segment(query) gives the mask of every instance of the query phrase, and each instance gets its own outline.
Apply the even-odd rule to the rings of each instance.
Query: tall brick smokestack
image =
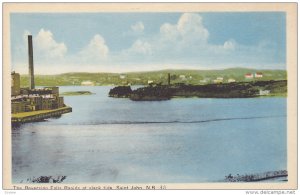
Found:
[[[28,35],[28,52],[29,62],[28,60],[29,64],[29,87],[30,89],[34,89],[35,88],[34,77],[34,72],[33,57],[33,52],[32,39],[32,35]]]

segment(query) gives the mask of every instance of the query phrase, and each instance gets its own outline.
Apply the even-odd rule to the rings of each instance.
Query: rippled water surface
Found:
[[[26,124],[12,131],[12,171],[13,182],[17,183],[28,178],[37,177],[45,175],[63,175],[67,176],[65,183],[124,182],[212,182],[221,180],[230,173],[235,174],[256,173],[268,171],[286,169],[287,165],[286,128],[286,98],[213,99],[187,98],[173,99],[169,101],[149,102],[136,102],[125,99],[118,99],[106,97],[111,87],[60,87],[60,91],[70,91],[87,90],[92,91],[95,95],[79,96],[65,96],[65,103],[73,108],[73,112],[56,119],[50,119],[44,122]]]

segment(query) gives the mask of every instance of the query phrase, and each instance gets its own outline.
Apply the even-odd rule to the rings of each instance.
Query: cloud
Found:
[[[200,15],[191,13],[184,13],[180,18],[177,24],[177,28],[184,40],[196,40],[201,42],[205,42],[208,40],[209,34],[208,30],[203,26],[202,22],[202,18]]]
[[[66,45],[62,42],[60,43],[55,40],[53,34],[50,30],[46,30],[42,28],[42,30],[41,28],[37,34],[38,35],[33,35],[33,41],[34,59],[38,61],[42,60],[45,61],[53,59],[60,59],[64,57],[67,53],[68,50]],[[28,35],[32,35],[31,31],[25,30],[23,34],[23,43],[20,45],[18,47],[22,53],[19,57],[23,58],[27,57],[28,43]]]
[[[135,41],[131,47],[126,51],[130,54],[138,54],[151,55],[152,53],[152,47],[150,43],[146,41],[143,41],[139,39]]]
[[[89,59],[95,58],[96,59],[104,59],[108,56],[109,52],[109,49],[105,42],[104,38],[99,34],[96,34],[90,41],[88,45],[82,49],[79,53],[81,57]]]
[[[223,46],[224,49],[227,50],[234,50],[236,47],[237,43],[232,39],[227,41],[226,41]]]
[[[54,39],[52,31],[41,29],[38,33],[36,37],[34,37],[33,41],[35,42],[33,43],[36,51],[38,54],[48,58],[61,58],[65,56],[67,52],[67,48],[65,44],[63,43],[59,43]]]
[[[144,24],[142,22],[139,22],[135,23],[135,24],[131,26],[131,28],[134,33],[139,33],[137,34],[143,33],[144,29]]]
[[[73,68],[76,67],[75,69],[83,65],[91,67],[99,64],[106,61],[109,54],[109,49],[105,42],[104,38],[99,34],[95,34],[91,39],[79,52],[75,53],[68,53],[67,47],[64,42],[59,42],[55,40],[54,35],[50,30],[40,29],[36,35],[33,34],[33,43],[34,63],[37,68],[36,69],[37,72],[41,71],[44,72],[45,68],[51,72],[60,72],[56,70],[67,72],[68,71],[74,71]],[[15,48],[20,52],[13,52],[15,53],[12,60],[13,68],[21,71],[22,72],[27,69],[28,55],[27,57],[28,49],[28,37],[31,33],[26,29],[23,34],[23,43]]]
[[[47,65],[47,67],[54,66],[63,62],[64,62],[67,55],[68,49],[64,42],[59,42],[55,39],[53,34],[50,30],[46,30],[41,28],[36,34],[32,33],[28,30],[24,30],[22,37],[22,41],[13,48],[12,57],[12,69],[19,69],[23,71],[27,69],[28,57],[28,35],[32,35],[33,39],[32,38],[33,44],[33,52],[34,64],[40,67]]]
[[[84,45],[79,51],[72,53],[64,42],[56,40],[54,34],[49,30],[41,28],[33,37],[34,45],[34,62],[41,68],[45,63],[44,69],[56,69],[60,71],[63,69],[67,72],[76,70],[87,71],[99,70],[103,71],[108,70],[144,70],[174,68],[222,68],[239,66],[252,67],[278,67],[273,64],[281,64],[280,67],[284,67],[285,62],[277,60],[282,58],[277,58],[280,53],[277,48],[276,43],[262,40],[256,44],[244,45],[229,37],[215,43],[215,40],[211,40],[209,29],[204,24],[204,19],[201,15],[194,13],[183,13],[174,23],[164,22],[155,29],[151,29],[152,34],[147,34],[143,23],[139,21],[127,28],[126,41],[132,41],[129,47],[123,50],[119,48],[109,47],[102,35],[95,33]],[[18,45],[13,48],[12,62],[13,66],[26,67],[27,61],[27,35],[31,33],[27,29],[23,34],[23,43]]]
[[[183,63],[186,67],[189,63],[194,65],[199,64],[209,64],[216,63],[220,59],[225,60],[228,55],[231,58],[238,44],[234,39],[225,40],[223,44],[215,45],[209,43],[209,32],[203,23],[203,19],[199,14],[191,13],[184,13],[179,18],[175,24],[168,23],[164,23],[160,26],[158,34],[154,34],[151,36],[146,36],[138,38],[132,43],[131,47],[122,51],[123,64],[126,61],[134,63],[145,63],[149,62],[159,64],[178,64]],[[166,65],[162,65],[161,69],[165,68]]]
[[[191,43],[196,42],[201,44],[205,44],[207,41],[209,37],[209,33],[207,29],[204,26],[202,22],[202,18],[200,15],[192,13],[185,13],[183,14],[182,14],[177,23],[173,25],[169,23],[165,23],[160,27],[160,31],[161,35],[164,40],[178,41],[182,43]]]
[[[160,28],[160,34],[161,32],[162,39],[171,41],[175,41],[178,40],[180,35],[177,29],[176,25],[168,24],[170,23],[167,23],[163,24]]]
[[[129,62],[141,64],[145,64],[150,62],[154,64],[161,64],[160,69],[170,68],[170,64],[181,64],[185,67],[192,66],[196,68],[203,68],[203,66],[215,68],[240,66],[253,67],[259,64],[259,68],[263,64],[279,64],[274,59],[275,51],[270,48],[270,43],[266,44],[250,45],[242,45],[232,38],[225,40],[221,43],[215,44],[210,41],[210,33],[204,24],[202,16],[195,13],[183,13],[175,23],[164,23],[160,26],[158,34],[154,34],[151,36],[145,36],[142,38],[137,38],[129,49],[125,50],[124,54],[127,55],[122,59],[126,59]],[[264,50],[260,49],[264,47]]]

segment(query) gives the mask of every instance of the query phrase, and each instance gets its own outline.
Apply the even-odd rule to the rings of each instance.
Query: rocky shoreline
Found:
[[[286,96],[287,92],[287,81],[285,80],[275,81],[270,81],[243,82],[228,83],[218,84],[196,85],[177,84],[169,85],[152,85],[132,90],[130,86],[118,86],[110,90],[109,97],[122,98],[128,98],[134,101],[154,101],[169,100],[175,97],[183,97],[216,98],[248,98],[264,96]]]

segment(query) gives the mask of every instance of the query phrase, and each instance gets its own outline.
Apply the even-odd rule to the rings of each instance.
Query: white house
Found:
[[[223,81],[223,77],[217,77],[217,80]]]
[[[151,84],[155,82],[152,80],[148,80],[148,84]]]
[[[120,79],[125,79],[126,77],[126,75],[122,74],[118,77],[120,77]]]
[[[262,78],[263,77],[263,73],[259,72],[256,72],[255,74],[255,78]]]
[[[94,86],[95,85],[94,82],[90,81],[83,81],[82,83],[81,81],[81,86]]]
[[[259,93],[260,96],[269,95],[270,94],[270,90],[260,90]]]
[[[222,83],[223,81],[223,77],[216,77],[218,78],[212,81],[215,83]]]
[[[228,81],[228,83],[236,82],[236,80],[231,78],[229,78]]]
[[[214,83],[222,83],[222,81],[215,79],[217,80],[213,80]]]
[[[187,79],[186,78],[186,76],[184,75],[180,75],[179,78],[183,80]]]
[[[244,75],[246,79],[251,79],[255,76],[251,73],[247,73]]]

